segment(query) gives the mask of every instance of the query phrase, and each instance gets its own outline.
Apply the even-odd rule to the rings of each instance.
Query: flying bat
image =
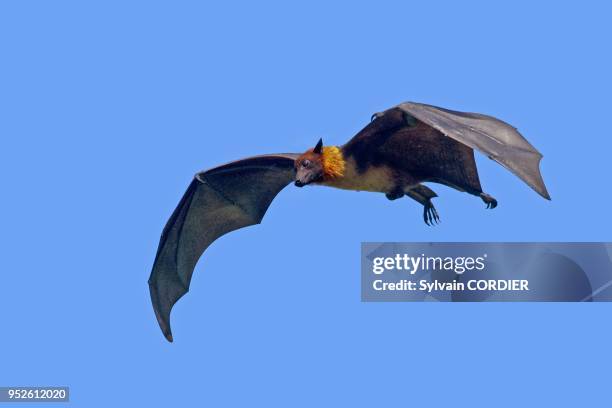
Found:
[[[491,116],[454,111],[425,104],[407,102],[371,116],[371,122],[343,146],[323,146],[322,140],[303,154],[271,154],[250,157],[197,173],[163,230],[153,268],[148,282],[153,306],[160,327],[167,340],[173,340],[170,324],[170,312],[177,300],[187,292],[196,263],[207,247],[219,237],[240,228],[260,223],[274,197],[291,182],[300,187],[312,184],[352,190],[384,193],[390,201],[407,196],[423,205],[423,220],[429,225],[440,221],[432,200],[437,194],[422,182],[439,183],[481,198],[488,208],[496,208],[498,201],[482,190],[474,157],[474,148],[507,168],[543,197],[550,199],[539,169],[541,154],[512,126]]]

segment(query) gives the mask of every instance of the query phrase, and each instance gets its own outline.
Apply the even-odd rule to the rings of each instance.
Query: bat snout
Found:
[[[302,169],[298,169],[297,174],[296,172],[295,178],[294,185],[298,187],[302,187],[318,181],[321,177],[319,174],[319,172],[308,169],[306,170]]]

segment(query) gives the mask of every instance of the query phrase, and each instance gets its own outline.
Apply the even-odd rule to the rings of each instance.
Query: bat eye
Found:
[[[304,160],[302,163],[302,167],[306,168],[310,166],[311,162],[308,160]]]

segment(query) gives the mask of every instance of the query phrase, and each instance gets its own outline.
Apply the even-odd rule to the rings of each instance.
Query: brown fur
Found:
[[[343,147],[343,152],[347,161],[353,158],[360,174],[367,174],[371,168],[388,168],[393,170],[391,176],[395,181],[395,190],[405,192],[419,183],[428,181],[441,183],[477,195],[482,192],[475,164],[473,149],[444,135],[436,129],[418,121],[406,120],[399,109],[392,109],[368,125]]]
[[[297,158],[295,162],[296,176],[296,185],[302,186],[308,184],[323,181],[325,176],[323,166],[323,161],[320,153],[315,153],[314,149],[310,149]]]

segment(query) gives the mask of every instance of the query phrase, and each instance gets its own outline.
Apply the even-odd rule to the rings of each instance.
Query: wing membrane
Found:
[[[149,280],[149,287],[154,310],[161,329],[167,339],[172,342],[172,335],[170,325],[170,313],[173,306],[188,290],[195,265],[206,248],[219,237],[237,229],[260,223],[273,199],[294,177],[294,162],[297,155],[291,154],[279,154],[252,157],[223,165],[196,175],[165,227],[161,237],[157,254]]]
[[[500,120],[490,116],[474,113],[459,112],[419,103],[406,102],[397,106],[402,110],[417,119],[436,129],[442,133],[474,149],[478,150],[499,163],[515,174],[544,198],[550,199],[539,169],[539,165],[542,155],[512,126]]]

